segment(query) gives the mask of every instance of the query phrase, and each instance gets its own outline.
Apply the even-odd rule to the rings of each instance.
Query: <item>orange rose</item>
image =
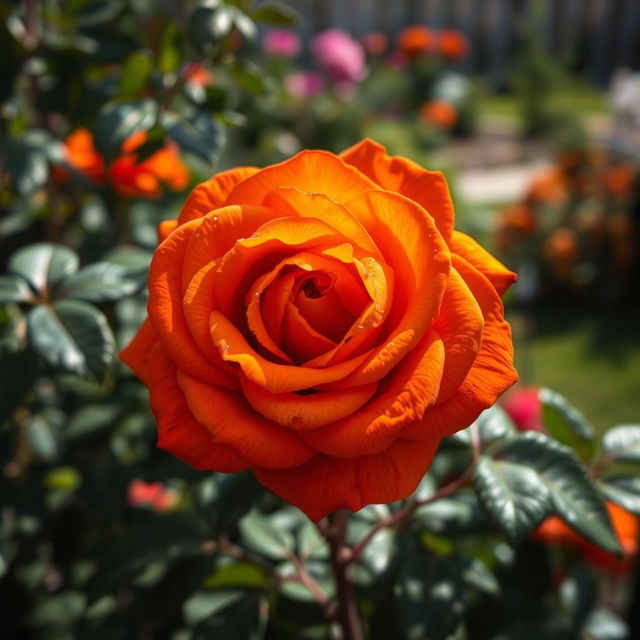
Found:
[[[65,140],[63,146],[65,158],[68,164],[74,167],[77,171],[85,176],[94,184],[99,185],[104,182],[104,162],[102,156],[98,153],[93,144],[93,138],[91,132],[84,128],[79,128],[69,135]],[[64,169],[58,168],[57,175],[60,180],[65,180],[69,178],[68,174]]]
[[[455,125],[457,118],[457,109],[450,103],[443,100],[432,100],[423,104],[420,110],[421,119],[427,124],[434,125],[443,129],[449,129]]]
[[[123,196],[130,197],[156,198],[160,196],[162,183],[172,190],[177,191],[183,190],[189,182],[189,171],[180,159],[175,144],[169,144],[155,152],[147,158],[139,162],[135,151],[147,141],[147,132],[142,130],[134,133],[126,139],[122,145],[122,154],[105,169],[103,159],[94,146],[92,133],[83,127],[72,133],[63,143],[67,162],[95,184],[99,185],[108,182],[117,193]],[[62,169],[58,176],[62,179],[68,178]]]
[[[628,574],[633,567],[634,559],[638,552],[638,536],[640,532],[638,518],[614,503],[608,502],[606,506],[617,537],[622,548],[624,556],[620,558],[613,554],[607,552],[585,540],[558,517],[554,516],[547,518],[533,534],[534,538],[547,544],[575,547],[579,550],[586,561],[595,566],[602,568],[619,575]]]
[[[444,177],[403,158],[389,157],[381,146],[367,139],[338,156],[324,151],[304,151],[283,163],[262,169],[240,168],[220,173],[194,189],[176,221],[160,226],[161,241],[150,267],[148,318],[121,357],[149,387],[151,406],[158,423],[159,446],[199,469],[232,472],[250,468],[261,483],[317,520],[334,510],[402,499],[413,491],[430,463],[441,438],[467,426],[516,380],[510,329],[504,318],[500,296],[516,277],[468,236],[453,230],[453,207]]]
[[[468,48],[468,41],[464,34],[460,32],[451,30],[443,30],[439,32],[437,40],[438,46],[438,53],[445,58],[452,60],[458,60],[464,57]]]
[[[397,43],[398,49],[408,57],[413,58],[426,54],[432,49],[434,41],[434,35],[432,30],[424,26],[417,25],[406,28],[399,33],[397,37]]]

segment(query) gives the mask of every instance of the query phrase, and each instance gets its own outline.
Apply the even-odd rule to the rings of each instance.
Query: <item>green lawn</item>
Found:
[[[582,309],[558,308],[538,312],[533,322],[533,340],[523,340],[522,322],[516,317],[511,317],[516,337],[516,364],[523,383],[547,386],[565,395],[570,402],[580,409],[599,431],[621,423],[640,423],[640,325],[637,311],[604,311],[597,313],[587,313]]]

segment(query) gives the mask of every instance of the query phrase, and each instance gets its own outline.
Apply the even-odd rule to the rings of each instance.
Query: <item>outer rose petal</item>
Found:
[[[156,345],[152,351],[149,363],[149,384],[151,408],[157,421],[159,437],[158,446],[199,470],[213,470],[223,472],[236,472],[251,466],[238,456],[231,448],[215,442],[210,432],[195,420],[177,383],[175,365],[166,355],[160,345]]]
[[[213,435],[216,442],[221,442],[229,445],[251,464],[268,468],[287,468],[308,462],[316,453],[313,449],[306,445],[294,431],[279,426],[251,409],[241,395],[215,386],[202,383],[178,372],[178,382],[186,397],[188,407],[199,422],[206,426]]]
[[[157,341],[157,335],[153,327],[149,318],[146,318],[131,342],[120,352],[120,358],[135,374],[145,385],[149,385],[148,364],[151,353]]]
[[[208,180],[196,186],[187,199],[178,217],[178,224],[180,225],[193,219],[201,217],[212,210],[222,206],[227,196],[236,184],[256,173],[260,170],[253,167],[240,167],[216,174]]]
[[[402,157],[390,157],[383,146],[369,139],[366,139],[343,152],[341,156],[347,163],[356,167],[383,189],[397,192],[420,204],[434,219],[439,230],[448,243],[451,236],[454,222],[454,210],[446,179],[441,172],[428,171],[412,161]]]
[[[267,488],[306,513],[311,520],[317,521],[333,511],[345,508],[356,511],[370,503],[390,503],[405,498],[413,492],[431,462],[440,441],[438,437],[419,442],[398,439],[383,452],[352,458],[337,458],[321,455],[304,465],[285,470],[253,469],[254,475]]]
[[[487,277],[493,285],[501,297],[512,283],[516,281],[517,275],[509,270],[468,235],[454,230],[451,241],[452,252],[462,257]]]
[[[227,198],[226,204],[251,204],[262,205],[269,194],[280,187],[290,187],[308,193],[322,193],[337,202],[343,203],[368,190],[376,188],[377,185],[356,169],[348,165],[332,153],[324,151],[302,151],[295,156],[279,164],[268,167],[234,187]]]
[[[168,355],[184,371],[202,380],[230,388],[237,388],[237,381],[204,357],[202,353],[197,347],[187,325],[183,312],[182,275],[182,268],[188,240],[201,223],[201,220],[193,220],[175,230],[156,250],[151,264],[149,278],[149,297],[148,312],[153,326]]]
[[[418,439],[436,437],[445,437],[471,424],[481,412],[493,404],[502,393],[517,381],[517,373],[513,366],[513,348],[510,326],[503,318],[503,305],[493,286],[486,277],[462,258],[453,255],[453,264],[471,290],[481,309],[485,320],[481,347],[468,374],[458,389],[445,401],[429,409],[422,420],[406,428],[403,432],[403,437]]]

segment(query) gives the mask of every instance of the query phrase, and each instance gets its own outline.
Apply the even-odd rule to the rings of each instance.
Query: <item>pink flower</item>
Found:
[[[362,45],[351,37],[348,33],[338,29],[331,29],[320,33],[313,40],[311,46],[312,52],[320,68],[327,73],[336,84],[343,84],[352,85],[362,80],[366,76],[365,55]]]
[[[324,80],[321,74],[314,72],[295,72],[287,75],[284,79],[284,85],[288,93],[297,98],[307,98],[315,96],[324,89]]]
[[[515,424],[519,431],[535,431],[544,432],[539,395],[539,391],[537,387],[515,387],[506,394],[501,401],[502,407]]]
[[[299,37],[294,31],[283,29],[275,29],[267,32],[263,38],[262,42],[263,50],[270,55],[286,58],[293,58],[300,52],[301,46],[301,42]]]
[[[133,507],[149,507],[158,512],[170,510],[175,507],[179,499],[178,493],[174,490],[166,487],[160,482],[148,483],[142,480],[135,479],[129,484],[127,498],[128,504]]]

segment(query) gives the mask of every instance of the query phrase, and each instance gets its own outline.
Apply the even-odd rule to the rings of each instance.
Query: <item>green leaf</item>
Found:
[[[573,449],[583,460],[589,461],[593,455],[595,444],[595,433],[593,428],[586,418],[561,395],[546,388],[542,388],[538,391],[542,409],[543,422],[548,433],[557,440]]]
[[[443,536],[449,536],[461,533],[467,534],[484,529],[487,525],[487,521],[479,507],[478,502],[471,493],[466,494],[461,492],[453,498],[445,498],[417,508],[411,520],[427,530]]]
[[[53,432],[46,418],[43,414],[34,414],[29,417],[27,432],[27,437],[32,450],[38,458],[49,462],[55,460],[58,456],[59,449],[57,441]]]
[[[163,123],[169,136],[185,151],[192,153],[211,165],[216,163],[225,140],[225,130],[223,126],[206,112],[199,110],[194,110],[184,117],[173,114],[166,114]]]
[[[634,424],[624,424],[612,428],[605,433],[602,441],[604,453],[610,462],[640,463],[640,425]]]
[[[599,482],[599,487],[608,499],[630,512],[640,516],[640,477],[628,475],[606,477]]]
[[[61,143],[53,138],[47,131],[36,129],[30,129],[19,139],[9,139],[3,151],[6,158],[5,168],[10,185],[22,196],[27,197],[45,186],[49,173],[49,162],[61,163],[64,158]]]
[[[495,405],[480,414],[475,423],[479,431],[480,440],[483,445],[487,445],[498,440],[515,435],[516,431],[511,420],[504,410]]]
[[[150,52],[144,51],[136,51],[127,58],[120,73],[118,83],[118,96],[127,99],[135,99],[141,94],[149,81],[153,66]]]
[[[264,71],[252,62],[244,60],[237,59],[230,69],[231,76],[240,87],[249,92],[258,95],[262,95],[270,93],[274,90],[275,86],[272,77],[265,75]]]
[[[18,277],[10,276],[0,276],[0,305],[11,304],[15,304],[28,301],[32,298],[32,292],[24,280]]]
[[[188,24],[188,28],[189,40],[197,49],[209,51],[213,48],[219,47],[222,42],[229,34],[234,24],[234,16],[235,8],[228,6],[199,6],[194,10],[189,19]]]
[[[123,413],[123,407],[118,403],[102,403],[98,404],[89,404],[82,406],[73,414],[66,427],[64,434],[65,438],[70,441],[100,434],[113,425],[114,421]]]
[[[277,571],[280,578],[279,591],[287,597],[295,601],[313,603],[317,602],[315,593],[304,583],[297,579],[298,573],[298,569],[291,562],[285,562],[278,566]],[[305,568],[307,572],[314,580],[320,589],[327,598],[332,598],[335,593],[335,584],[331,570],[328,564],[318,561],[305,562]]]
[[[388,529],[380,529],[373,537],[364,549],[363,553],[360,560],[373,574],[377,576],[385,572],[389,567],[395,551],[395,537],[393,532]]]
[[[294,9],[280,2],[264,2],[251,12],[251,16],[254,21],[271,26],[284,27],[290,27],[295,25],[299,20],[299,15]]]
[[[510,541],[516,542],[537,528],[552,509],[550,492],[535,470],[525,465],[491,459],[486,456],[481,456],[476,464],[474,482],[479,501],[489,516],[504,532]]]
[[[66,278],[62,284],[55,292],[56,298],[69,298],[96,303],[117,300],[133,293],[138,289],[139,285],[137,281],[127,277],[127,268],[121,265],[108,262],[98,262],[83,268],[78,272]]]
[[[257,511],[253,511],[244,517],[239,523],[239,527],[243,542],[247,547],[260,555],[273,560],[286,560],[294,547],[294,540],[292,535],[289,531],[276,527],[270,519],[264,516]]]
[[[245,13],[238,9],[234,9],[232,16],[233,23],[236,28],[248,42],[256,38],[257,32],[257,27],[253,19]]]
[[[496,455],[499,458],[531,467],[537,472],[549,491],[553,508],[565,522],[587,540],[612,553],[619,553],[620,549],[607,514],[601,495],[589,478],[584,468],[572,450],[540,433],[527,432],[507,442]]]
[[[229,532],[234,529],[238,522],[264,493],[264,488],[255,479],[250,470],[234,474],[219,476],[212,476],[199,483],[195,488],[195,503],[198,508],[208,520],[215,534],[222,532]]]
[[[170,562],[196,556],[201,552],[202,545],[207,535],[207,528],[190,513],[176,512],[169,514],[158,516],[135,528],[129,529],[126,534],[108,544],[104,550],[94,573],[86,585],[85,590],[90,602],[130,584],[131,580],[149,564],[158,561]]]
[[[237,562],[232,564],[222,565],[216,568],[213,573],[206,578],[201,586],[206,589],[228,589],[232,588],[249,589],[264,589],[269,585],[269,580],[263,569],[255,565],[248,562]]]
[[[105,316],[96,308],[83,302],[72,300],[63,300],[52,305],[38,305],[27,315],[27,323],[30,342],[38,354],[53,367],[59,370],[97,381],[103,380],[112,361],[115,349],[114,338]]]
[[[12,255],[8,264],[8,272],[23,277],[36,292],[43,293],[48,291],[69,276],[77,271],[79,264],[79,260],[76,254],[64,246],[47,243],[36,243],[19,250]]]
[[[297,546],[299,556],[303,559],[309,558],[312,559],[323,559],[328,557],[329,553],[328,545],[326,541],[320,534],[315,524],[311,521],[307,521],[297,530]]]
[[[167,22],[163,30],[158,55],[158,68],[162,74],[176,73],[180,66],[181,61],[179,44],[180,36],[180,32],[177,26],[174,22]]]
[[[193,626],[223,611],[235,603],[241,600],[245,597],[245,592],[238,590],[220,590],[218,591],[199,591],[186,600],[183,606],[183,615],[188,625]]]
[[[109,160],[113,159],[119,152],[124,141],[135,132],[150,129],[156,121],[157,105],[151,100],[145,99],[137,102],[107,103],[97,116],[94,126],[94,139],[95,145],[99,152]]]
[[[192,636],[193,640],[228,640],[234,638],[240,638],[248,640],[261,640],[264,636],[266,630],[268,614],[268,603],[266,599],[254,594],[247,595],[245,591],[244,597],[234,602],[206,618],[197,625]]]

